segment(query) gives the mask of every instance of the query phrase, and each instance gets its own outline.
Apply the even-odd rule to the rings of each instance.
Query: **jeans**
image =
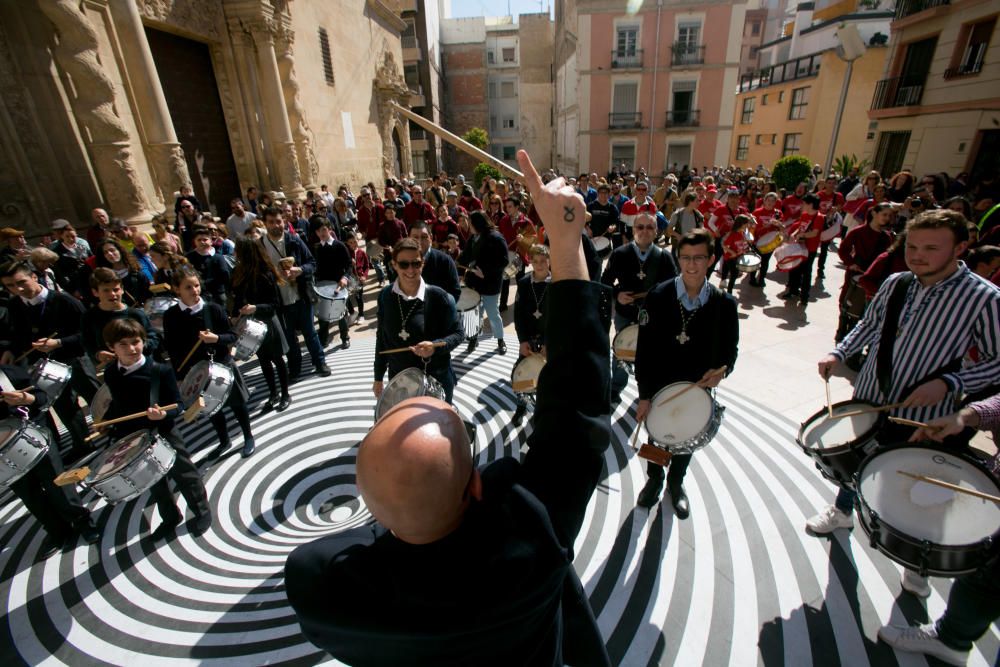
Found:
[[[967,651],[971,649],[974,641],[983,635],[1000,615],[1000,558],[976,572],[956,579],[952,586],[945,611],[936,623],[939,638],[944,644],[957,650]]]
[[[497,340],[502,339],[504,335],[502,318],[499,313],[499,293],[492,295],[482,295],[482,304],[479,312],[485,311],[490,324],[492,334]]]
[[[372,267],[375,270],[378,282],[380,285],[384,282],[386,277],[381,260],[372,260],[371,263]]]
[[[314,366],[325,364],[325,356],[313,323],[313,314],[312,303],[307,299],[300,298],[295,303],[281,307],[281,319],[286,339],[289,345],[288,358],[289,371],[292,375],[296,375],[300,372],[302,359],[301,350],[297,340],[297,333],[301,331]]]

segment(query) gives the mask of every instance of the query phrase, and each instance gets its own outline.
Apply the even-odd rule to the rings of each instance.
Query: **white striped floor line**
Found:
[[[332,378],[307,375],[292,387],[293,408],[253,419],[259,452],[247,461],[237,455],[240,439],[234,431],[234,453],[207,467],[206,481],[215,514],[214,528],[197,541],[181,529],[176,540],[155,547],[146,536],[159,523],[148,497],[111,507],[91,494],[85,496],[104,530],[101,543],[34,563],[42,532],[15,499],[0,507],[0,594],[8,611],[0,625],[0,665],[72,665],[125,664],[160,665],[337,664],[305,641],[285,600],[281,576],[284,559],[295,546],[324,535],[370,524],[372,519],[357,495],[353,480],[355,446],[370,426],[375,402],[370,392],[373,343],[367,340],[328,355]],[[900,592],[898,567],[868,547],[861,529],[826,540],[805,535],[804,519],[831,499],[834,491],[793,443],[797,425],[747,398],[719,390],[727,411],[716,442],[696,455],[685,482],[693,513],[688,521],[676,521],[667,502],[649,511],[634,506],[645,479],[645,465],[627,445],[634,426],[634,381],[612,418],[612,445],[605,454],[606,473],[588,509],[576,548],[576,563],[614,662],[626,665],[926,665],[925,659],[896,653],[874,639],[880,622],[940,614],[950,582],[938,579],[926,611],[916,599]],[[520,452],[531,425],[515,428],[509,421],[515,405],[508,378],[516,357],[514,341],[508,337],[509,355],[495,355],[493,340],[483,340],[474,355],[453,354],[459,379],[454,402],[465,418],[476,422],[479,463]],[[203,461],[214,446],[214,432],[205,420],[184,428],[196,460]],[[988,665],[1000,643],[995,627],[978,644],[968,664]],[[246,366],[255,404],[266,390],[255,364]]]

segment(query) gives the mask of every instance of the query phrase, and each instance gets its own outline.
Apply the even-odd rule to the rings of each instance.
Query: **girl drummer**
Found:
[[[498,232],[488,216],[481,211],[474,211],[471,220],[476,233],[467,245],[461,257],[461,264],[469,268],[465,274],[466,285],[480,293],[482,300],[481,311],[485,310],[490,323],[492,335],[496,338],[499,354],[506,354],[506,347],[503,337],[503,325],[499,310],[499,302],[502,283],[505,279],[503,271],[508,262],[507,244],[503,236]],[[473,353],[478,342],[478,338],[474,337],[469,342],[467,353]]]
[[[265,413],[275,409],[279,412],[286,410],[290,404],[288,369],[283,355],[287,353],[287,345],[278,316],[280,301],[279,285],[284,285],[285,281],[281,273],[273,264],[260,243],[244,236],[236,240],[236,266],[231,280],[234,294],[234,310],[244,317],[253,317],[267,325],[267,333],[257,353],[264,379],[269,391],[269,396],[260,413]],[[275,367],[277,371],[277,387],[275,381]],[[278,393],[280,386],[280,401]]]
[[[403,238],[396,243],[392,252],[392,264],[397,276],[396,280],[382,289],[378,297],[378,324],[376,340],[373,393],[378,399],[383,390],[383,377],[388,369],[390,381],[396,373],[408,368],[421,368],[443,386],[446,401],[451,402],[456,379],[451,363],[450,353],[465,338],[453,298],[442,289],[425,283],[421,275],[422,259],[419,242],[411,238]],[[409,351],[386,354],[382,351],[408,347]]]
[[[764,246],[770,250],[765,253],[759,245],[761,260],[760,269],[755,277],[751,277],[750,284],[756,287],[763,287],[773,252],[780,245],[784,228],[781,222],[781,211],[777,208],[778,196],[775,192],[769,192],[763,197],[762,205],[753,211],[753,216],[756,222],[753,231],[755,241],[759,241],[767,234],[773,232],[782,236],[776,236],[777,244]]]
[[[724,283],[728,278],[727,292],[731,295],[739,272],[737,266],[741,256],[749,251],[749,243],[747,239],[747,234],[752,220],[750,216],[745,214],[735,216],[732,230],[724,236],[722,245],[723,249],[722,282]]]
[[[201,278],[193,268],[183,267],[172,274],[172,285],[180,302],[166,311],[164,315],[164,344],[178,378],[182,379],[187,372],[199,362],[210,359],[216,363],[228,365],[232,369],[234,386],[230,388],[225,404],[230,408],[239,423],[244,439],[242,455],[245,459],[254,453],[255,445],[246,404],[249,393],[241,373],[230,357],[230,348],[238,338],[232,330],[225,312],[218,304],[205,302],[201,297]],[[231,445],[225,418],[221,410],[210,418],[219,438],[219,445],[213,453],[213,457],[221,456]]]

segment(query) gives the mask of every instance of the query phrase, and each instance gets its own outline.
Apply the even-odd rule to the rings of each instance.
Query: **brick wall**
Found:
[[[488,131],[487,82],[484,51],[481,44],[442,45],[444,92],[443,127],[460,136],[473,127],[480,127]],[[446,144],[443,157],[445,169],[451,174],[462,173],[471,181],[473,168],[479,161]]]

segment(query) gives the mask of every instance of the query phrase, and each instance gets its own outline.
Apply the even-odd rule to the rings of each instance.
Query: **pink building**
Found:
[[[627,15],[625,0],[555,0],[555,59],[556,73],[555,166],[567,174],[593,170],[602,173],[623,162],[632,170],[644,167],[652,177],[672,168],[707,166],[726,163],[733,128],[732,121],[747,3],[715,0],[681,3],[674,0],[650,0],[642,3],[639,13]]]

